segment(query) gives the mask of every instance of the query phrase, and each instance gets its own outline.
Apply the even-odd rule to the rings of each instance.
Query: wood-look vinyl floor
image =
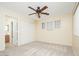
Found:
[[[72,49],[72,47],[68,46],[59,45],[55,44],[51,44],[42,42],[33,42],[31,43],[17,47],[11,46],[7,46],[5,50],[6,51],[2,51],[1,50],[0,55],[5,56],[73,56],[74,55]]]

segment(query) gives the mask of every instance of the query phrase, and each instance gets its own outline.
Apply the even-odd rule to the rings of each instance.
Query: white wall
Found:
[[[1,14],[0,19],[0,50],[1,50],[5,49],[5,45],[4,32],[4,26],[6,25],[7,21],[6,16],[9,16],[8,19],[12,17],[17,18],[18,24],[18,37],[19,41],[18,39],[18,45],[20,45],[28,43],[33,41],[34,37],[34,27],[33,20],[32,20],[29,18],[25,16],[10,10],[2,7],[0,7],[0,16]],[[4,20],[3,22],[1,21]],[[29,20],[31,21],[26,21]],[[28,35],[27,36],[27,34],[28,34]]]
[[[78,7],[74,15],[74,18],[73,23],[74,21],[73,30],[73,34],[77,36],[79,36],[79,7]]]
[[[74,15],[73,22],[73,41],[72,45],[75,55],[78,55],[79,57],[79,5]]]
[[[34,36],[35,30],[33,21],[29,20],[31,19],[25,18],[20,17],[20,19],[18,21],[18,41],[19,39],[18,45],[20,45],[28,43],[34,41],[35,37]],[[28,20],[27,21],[27,19],[28,19]]]
[[[44,20],[40,20],[36,21],[36,32],[37,30],[36,35],[36,39],[37,41],[41,41],[51,43],[59,44],[63,45],[67,45],[71,46],[72,44],[72,16],[70,13],[69,15],[65,15],[61,16],[48,18]],[[41,24],[43,21],[46,25],[47,27],[47,24],[46,23],[51,21],[55,21],[53,20],[61,20],[61,27],[59,29],[55,29],[51,31],[47,30],[47,28],[46,28],[42,30]]]
[[[5,42],[4,38],[4,34],[5,34],[3,29],[4,27],[4,20],[2,15],[0,15],[0,51],[3,50],[4,50],[5,46],[4,42]]]

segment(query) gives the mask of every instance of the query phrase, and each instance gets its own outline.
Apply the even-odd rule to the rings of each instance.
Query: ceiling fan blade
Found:
[[[29,6],[28,8],[33,9],[31,10],[37,11],[35,9]]]
[[[42,12],[41,14],[49,15],[49,13],[46,13]]]
[[[35,13],[31,13],[33,14],[28,14],[30,15],[37,14]]]
[[[45,6],[40,10],[42,11],[48,8],[49,7]]]

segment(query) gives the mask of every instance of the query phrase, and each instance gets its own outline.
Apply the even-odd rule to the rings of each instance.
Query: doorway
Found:
[[[5,36],[5,46],[6,48],[14,46],[17,46],[18,44],[18,26],[17,19],[12,17],[8,17],[7,20],[9,21],[6,22],[5,29],[5,33],[6,31]]]

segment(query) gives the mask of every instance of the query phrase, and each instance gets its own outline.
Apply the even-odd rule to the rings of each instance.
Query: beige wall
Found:
[[[76,56],[77,54],[79,57],[79,5],[74,15],[73,22],[73,37],[72,44],[73,50]]]
[[[72,46],[73,48],[74,54],[79,56],[79,36],[74,36],[73,38],[73,42]]]
[[[66,15],[58,17],[52,17],[44,20],[40,20],[36,21],[36,40],[39,41],[47,42],[52,43],[64,45],[70,45],[71,47],[72,43],[72,15],[70,14],[68,15]],[[45,24],[50,21],[54,21],[55,20],[61,20],[61,28],[57,29],[53,29],[52,31],[48,31],[47,28],[42,30],[41,25],[42,22],[45,22]]]

